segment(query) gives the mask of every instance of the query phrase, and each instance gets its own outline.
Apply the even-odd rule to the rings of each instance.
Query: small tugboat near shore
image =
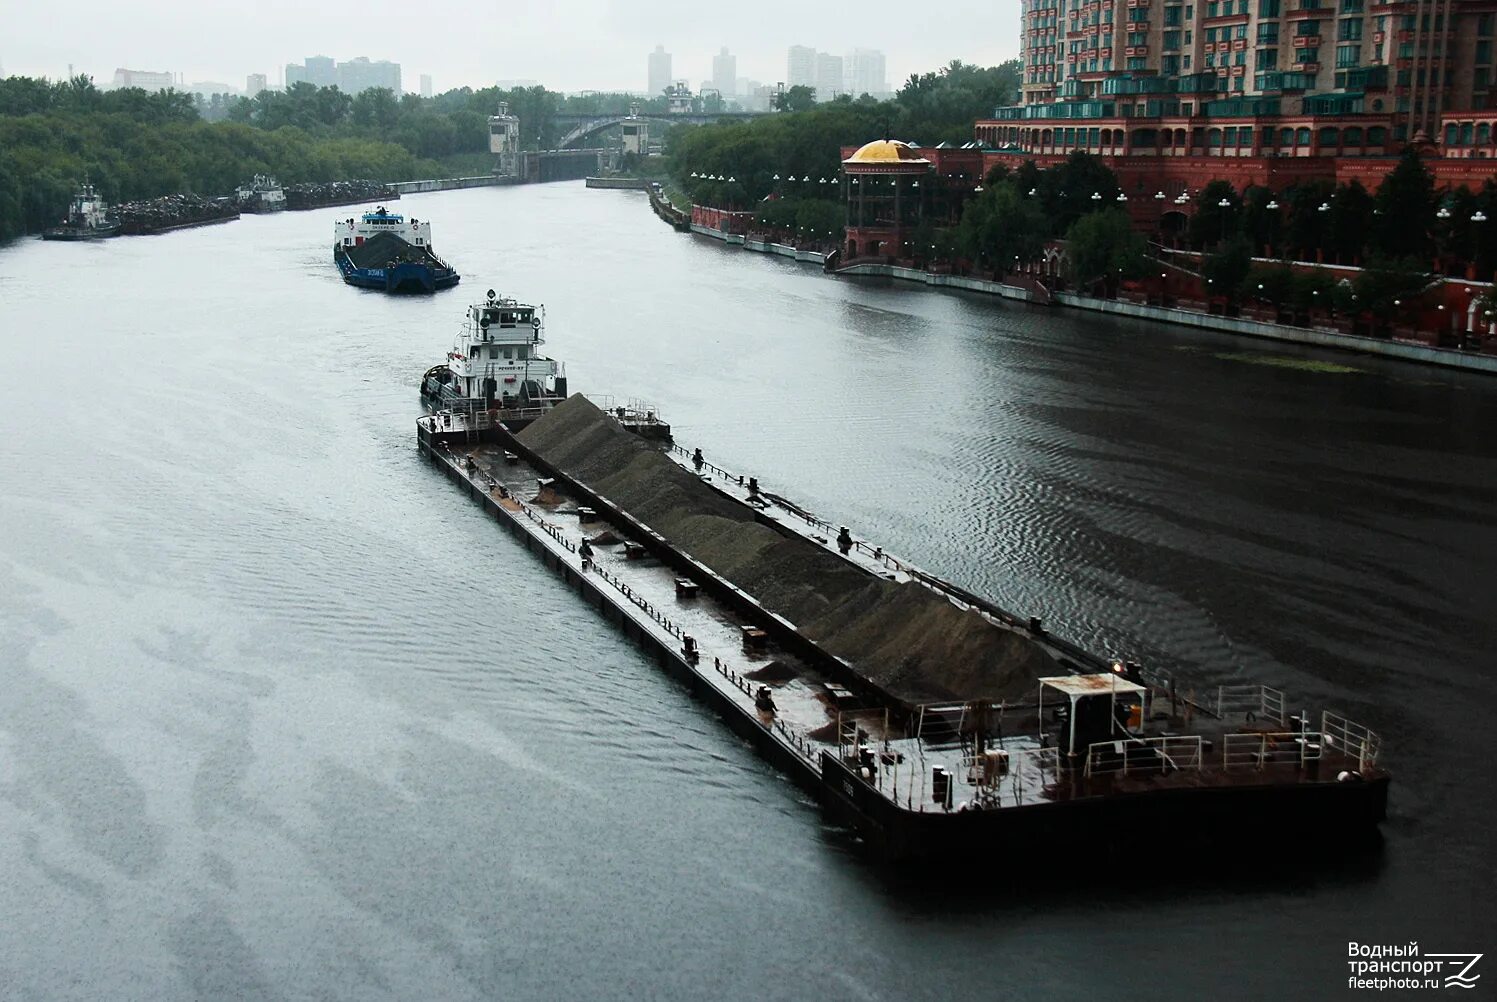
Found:
[[[42,236],[44,240],[76,241],[104,239],[118,235],[120,228],[119,223],[110,212],[107,205],[91,184],[85,182],[75,192],[66,217],[59,226],[48,228],[43,231]]]

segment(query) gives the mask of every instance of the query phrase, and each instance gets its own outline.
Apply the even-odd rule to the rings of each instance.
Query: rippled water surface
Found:
[[[89,998],[1322,998],[1345,991],[1346,942],[1420,942],[1425,951],[1496,951],[1492,859],[1497,565],[1497,381],[1001,303],[827,278],[813,269],[675,234],[652,218],[641,196],[565,184],[409,197],[402,208],[433,221],[438,247],[466,276],[460,289],[429,299],[392,299],[344,287],[327,256],[332,209],[89,246],[22,242],[0,252],[0,997]],[[1169,845],[1139,845],[1134,861],[1084,866],[1081,888],[1004,890],[1002,879],[1055,861],[964,857],[916,878],[875,869],[797,793],[415,456],[416,379],[447,350],[468,300],[488,287],[547,305],[552,353],[567,361],[573,388],[657,401],[685,443],[1102,652],[1128,652],[1208,685],[1237,679],[1283,685],[1305,706],[1331,705],[1383,732],[1395,785],[1384,851],[1374,863],[1290,873],[1240,859],[1180,872]],[[1282,362],[1336,360],[1355,371],[1323,373]]]

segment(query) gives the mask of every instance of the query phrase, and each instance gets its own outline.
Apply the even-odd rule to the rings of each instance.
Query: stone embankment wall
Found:
[[[1064,673],[1050,656],[1025,635],[997,626],[976,612],[964,611],[920,584],[902,584],[878,578],[797,535],[781,533],[756,521],[751,510],[719,493],[614,422],[586,398],[573,397],[522,432],[518,438],[552,464],[609,499],[786,620],[831,653],[848,661],[880,688],[908,703],[980,698],[1032,699],[1039,676]]]

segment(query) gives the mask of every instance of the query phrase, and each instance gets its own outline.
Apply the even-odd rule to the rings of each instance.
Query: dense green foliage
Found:
[[[0,241],[52,224],[62,215],[76,185],[87,176],[110,203],[182,192],[210,196],[226,194],[258,172],[273,173],[284,183],[365,178],[403,180],[442,173],[441,163],[470,165],[488,157],[487,118],[503,100],[520,120],[523,147],[554,146],[562,129],[551,120],[554,113],[617,114],[638,103],[645,112],[664,112],[664,97],[641,102],[621,94],[566,98],[540,87],[451,91],[428,100],[375,88],[354,96],[300,82],[284,92],[265,91],[253,99],[204,100],[178,92],[148,93],[138,89],[100,91],[84,76],[61,82],[11,76],[0,81]]]
[[[1464,188],[1437,192],[1433,175],[1415,150],[1407,150],[1373,195],[1355,180],[1338,186],[1326,181],[1310,181],[1278,191],[1255,187],[1239,194],[1223,181],[1213,181],[1194,196],[1195,210],[1187,235],[1190,245],[1205,251],[1241,235],[1256,254],[1326,263],[1357,264],[1375,256],[1387,262],[1440,258],[1442,271],[1459,275],[1472,266],[1478,276],[1490,276],[1497,264],[1497,185],[1489,180],[1478,193]],[[1218,203],[1225,198],[1231,204],[1224,208]]]
[[[1147,242],[1134,228],[1126,209],[1114,206],[1082,216],[1067,230],[1067,259],[1070,279],[1079,284],[1101,282],[1114,288],[1121,280],[1138,278],[1148,271]]]
[[[743,122],[673,129],[667,136],[667,151],[672,175],[694,201],[716,205],[729,196],[738,205],[753,204],[784,187],[774,176],[812,177],[812,183],[837,175],[843,146],[855,146],[886,135],[923,144],[970,141],[973,120],[990,115],[995,106],[1015,101],[1019,77],[1018,62],[986,68],[955,62],[934,73],[911,77],[891,100],[881,102],[866,96],[856,101],[846,97],[813,106],[786,91],[786,112]],[[694,174],[736,178],[733,189],[690,176]]]

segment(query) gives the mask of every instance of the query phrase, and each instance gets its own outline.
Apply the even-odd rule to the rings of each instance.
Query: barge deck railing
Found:
[[[1181,736],[1177,735],[1143,738],[1134,737],[1094,743],[1089,746],[1084,772],[1087,777],[1111,774],[1129,775],[1144,772],[1156,772],[1201,771],[1204,759],[1202,738],[1198,735]]]
[[[1349,758],[1356,758],[1359,773],[1368,767],[1376,765],[1380,750],[1380,736],[1365,726],[1328,711],[1322,711],[1322,730],[1326,747],[1334,749]]]

